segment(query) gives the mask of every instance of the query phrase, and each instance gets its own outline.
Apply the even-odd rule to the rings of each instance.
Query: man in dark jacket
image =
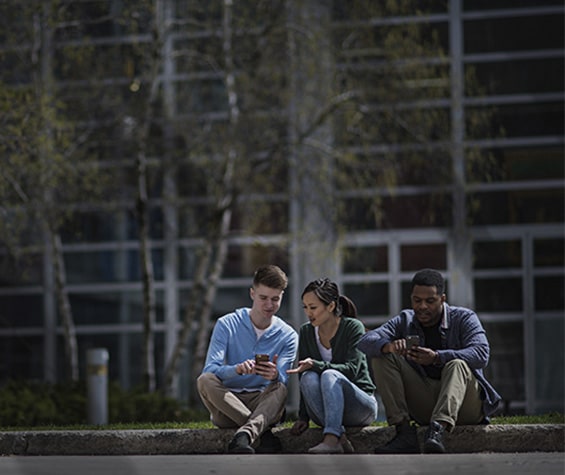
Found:
[[[379,327],[366,333],[359,342],[358,348],[373,360],[374,375],[378,391],[384,404],[388,423],[396,427],[396,436],[385,446],[375,449],[376,453],[420,453],[416,429],[412,421],[420,425],[429,425],[423,447],[425,453],[445,453],[443,438],[445,431],[449,432],[457,424],[468,425],[488,422],[488,417],[494,413],[501,399],[499,395],[484,377],[483,370],[488,363],[490,350],[486,334],[475,312],[466,308],[448,306],[444,289],[444,279],[440,273],[431,269],[425,269],[416,273],[411,283],[411,297],[412,309],[405,310]],[[415,340],[414,347],[406,344]]]

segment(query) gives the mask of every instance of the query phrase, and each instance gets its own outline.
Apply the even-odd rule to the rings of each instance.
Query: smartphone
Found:
[[[268,362],[270,359],[268,354],[256,354],[255,356],[255,360],[256,364],[263,362]]]
[[[406,338],[406,348],[407,350],[411,350],[414,346],[419,346],[420,344],[420,340],[418,335],[408,335]]]

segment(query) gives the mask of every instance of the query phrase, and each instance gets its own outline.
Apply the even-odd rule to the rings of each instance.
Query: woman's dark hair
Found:
[[[322,279],[318,279],[309,283],[302,293],[302,298],[306,293],[313,292],[326,306],[333,302],[336,304],[333,313],[339,317],[343,315],[350,317],[357,317],[357,309],[353,301],[344,295],[340,295],[338,285],[334,282],[327,278]]]

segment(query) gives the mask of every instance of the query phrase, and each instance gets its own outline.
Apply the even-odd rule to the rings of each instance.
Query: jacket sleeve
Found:
[[[370,358],[383,356],[382,352],[382,348],[385,344],[404,337],[402,330],[405,326],[402,315],[397,315],[377,328],[366,332],[361,338],[358,344],[358,348]]]
[[[293,330],[288,332],[288,334],[285,338],[285,343],[277,359],[277,367],[279,375],[278,377],[278,381],[286,385],[288,382],[289,376],[286,371],[292,367],[296,359],[298,343],[298,334]]]
[[[219,319],[213,329],[204,367],[203,372],[207,372],[215,374],[220,380],[225,381],[239,376],[236,371],[236,365],[225,365],[226,351],[228,347],[229,332],[224,323]]]
[[[452,330],[454,334],[447,343],[450,348],[438,351],[440,361],[442,365],[453,359],[460,359],[466,362],[471,369],[478,369],[483,368],[488,364],[490,353],[490,347],[483,327],[476,313],[471,310],[466,311],[457,318],[457,323],[453,322],[454,326]]]

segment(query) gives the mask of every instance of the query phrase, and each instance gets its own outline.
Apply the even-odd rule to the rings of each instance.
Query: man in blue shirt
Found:
[[[235,434],[228,446],[228,453],[255,453],[255,449],[261,452],[271,452],[280,450],[280,444],[269,428],[280,421],[285,411],[288,378],[287,370],[291,368],[296,357],[298,338],[296,331],[275,314],[279,310],[288,281],[286,274],[276,265],[261,266],[255,271],[250,296],[253,303],[251,308],[240,308],[218,319],[213,330],[204,368],[197,380],[197,386],[201,398],[211,415],[212,422],[219,428],[237,428]],[[268,355],[268,361],[259,362],[255,357],[260,354]]]
[[[443,440],[444,433],[452,430],[456,423],[468,425],[488,422],[488,417],[494,413],[501,399],[499,395],[484,377],[483,371],[489,360],[490,348],[485,332],[475,312],[466,308],[449,306],[444,291],[444,279],[438,271],[431,269],[423,269],[414,275],[411,285],[411,297],[412,309],[405,310],[376,329],[368,332],[361,338],[358,348],[372,358],[376,386],[384,404],[388,423],[396,427],[396,436],[385,446],[375,449],[376,453],[420,453],[415,425],[410,424],[412,420],[421,425],[428,425],[423,448],[425,453],[442,453],[446,451]],[[416,345],[408,347],[407,342],[414,339]]]

